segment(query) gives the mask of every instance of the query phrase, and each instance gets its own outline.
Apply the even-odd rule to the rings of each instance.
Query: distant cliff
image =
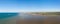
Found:
[[[32,15],[36,15],[45,16],[60,16],[60,12],[31,12]]]

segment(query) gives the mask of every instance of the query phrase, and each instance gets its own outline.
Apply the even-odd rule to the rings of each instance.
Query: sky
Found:
[[[51,12],[49,11],[53,12],[51,11],[57,12],[55,11],[60,11],[60,0],[0,0],[0,12]]]

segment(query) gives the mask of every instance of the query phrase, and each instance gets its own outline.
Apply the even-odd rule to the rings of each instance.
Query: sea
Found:
[[[0,13],[0,24],[16,24],[16,18],[18,15],[18,13]]]

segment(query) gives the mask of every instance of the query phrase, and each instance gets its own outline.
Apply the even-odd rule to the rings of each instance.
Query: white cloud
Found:
[[[43,9],[41,10],[0,10],[0,12],[59,12],[60,10],[52,10],[54,9],[48,10]]]

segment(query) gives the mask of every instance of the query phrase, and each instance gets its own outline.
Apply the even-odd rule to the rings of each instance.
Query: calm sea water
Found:
[[[16,18],[18,15],[18,13],[0,13],[0,24],[16,24]]]
[[[17,13],[0,13],[0,19],[9,18],[10,17],[17,16],[19,14]]]

